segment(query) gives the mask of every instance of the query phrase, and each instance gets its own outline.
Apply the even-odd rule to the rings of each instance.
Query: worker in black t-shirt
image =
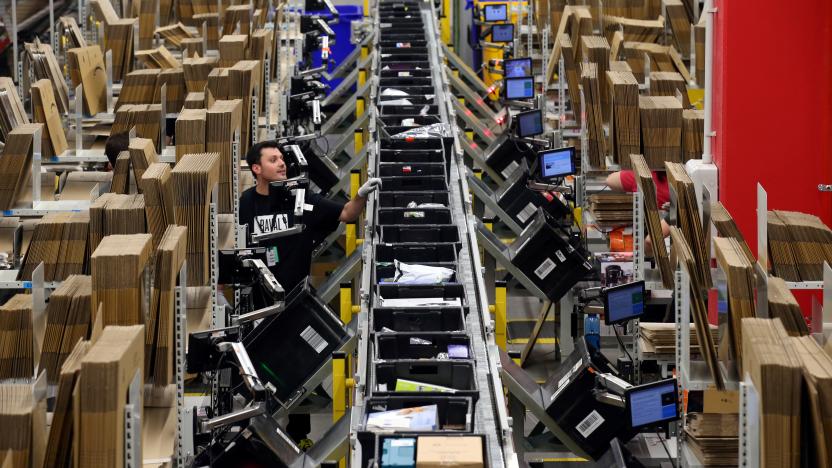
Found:
[[[381,179],[371,178],[359,188],[357,196],[344,205],[310,192],[306,193],[304,210],[301,221],[305,226],[302,232],[261,242],[258,246],[266,247],[267,265],[286,292],[290,291],[309,275],[313,249],[338,227],[340,222],[355,222],[365,207],[367,196],[381,186]],[[287,164],[277,142],[265,141],[254,145],[247,153],[246,160],[256,179],[256,185],[242,193],[240,200],[240,224],[248,224],[248,234],[265,234],[288,229],[295,225],[294,194],[287,190],[270,189],[270,182],[287,180]],[[312,444],[306,437],[310,430],[309,415],[290,415],[287,433],[304,448]]]

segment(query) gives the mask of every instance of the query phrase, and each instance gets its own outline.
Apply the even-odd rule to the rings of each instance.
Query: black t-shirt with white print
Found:
[[[338,227],[343,204],[325,198],[319,195],[307,191],[305,199],[305,209],[301,220],[305,227],[301,233],[273,239],[255,244],[251,243],[251,234],[268,233],[288,229],[295,225],[294,206],[294,195],[286,191],[274,191],[268,196],[257,193],[255,187],[251,187],[240,196],[240,223],[248,225],[248,245],[266,247],[267,251],[267,264],[278,281],[288,293],[310,273],[311,255],[315,247]]]

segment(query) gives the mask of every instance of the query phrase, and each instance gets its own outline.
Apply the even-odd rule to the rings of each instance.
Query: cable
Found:
[[[614,324],[613,327],[614,332],[619,344],[624,351],[633,366],[635,363],[622,341],[617,328]]]
[[[671,464],[671,467],[675,468],[675,465],[674,460],[664,440],[659,432],[657,431],[656,433],[666,453]],[[677,444],[677,452],[678,450],[678,442]]]

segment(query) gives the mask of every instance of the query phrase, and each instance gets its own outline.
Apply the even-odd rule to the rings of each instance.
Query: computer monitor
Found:
[[[497,24],[492,27],[491,36],[491,41],[495,43],[511,43],[514,39],[514,24],[507,23],[505,24]]]
[[[626,390],[624,395],[626,412],[631,428],[636,429],[658,425],[680,419],[678,385],[676,378],[672,378],[647,384],[632,387]]]
[[[637,318],[643,314],[645,308],[644,304],[645,300],[645,285],[644,281],[637,281],[605,289],[603,294],[604,298],[605,324],[609,325],[626,322],[632,319]]]
[[[485,22],[493,22],[506,21],[508,20],[507,9],[508,4],[504,3],[498,4],[488,4],[483,7],[484,14],[484,18]]]
[[[523,99],[530,99],[534,97],[534,84],[533,77],[521,77],[519,78],[508,78],[504,79],[505,91],[505,97],[510,100]]]
[[[508,59],[503,61],[504,78],[516,78],[532,76],[532,61],[529,57],[525,58]]]
[[[515,118],[517,122],[517,135],[521,138],[526,138],[542,134],[544,130],[543,128],[542,111],[540,110],[533,110],[517,114]]]
[[[574,174],[576,171],[574,159],[575,159],[575,147],[566,147],[550,150],[538,152],[538,178],[545,183],[559,178]]]

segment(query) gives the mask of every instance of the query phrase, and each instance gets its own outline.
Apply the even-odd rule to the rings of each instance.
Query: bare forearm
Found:
[[[354,198],[347,202],[342,210],[340,217],[340,222],[350,223],[356,221],[365,208],[366,202],[366,198],[359,196],[355,196]]]

